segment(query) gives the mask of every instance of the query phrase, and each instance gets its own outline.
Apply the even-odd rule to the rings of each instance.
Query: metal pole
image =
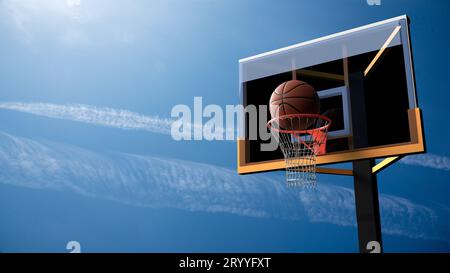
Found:
[[[375,164],[374,159],[366,159],[353,162],[354,191],[355,199],[356,216],[358,229],[359,249],[361,253],[374,252],[382,252],[381,228],[379,208],[378,190],[377,183],[377,176],[372,172],[372,168]],[[365,148],[369,146],[368,130],[365,105],[364,74],[361,72],[354,72],[349,75],[349,87],[352,91],[350,97],[353,127],[353,144],[354,148]],[[375,248],[374,250],[371,245]]]
[[[372,168],[374,165],[374,160],[369,159],[367,160],[353,161],[354,183],[355,202],[357,225],[358,229],[359,249],[360,253],[367,253],[373,251],[382,252],[382,239],[380,218],[377,182],[377,175],[372,173]],[[378,244],[379,248],[374,250],[370,248],[369,242],[375,242],[371,244]]]

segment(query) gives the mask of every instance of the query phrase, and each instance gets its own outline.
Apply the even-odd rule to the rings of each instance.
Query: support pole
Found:
[[[372,168],[374,165],[374,160],[372,159],[353,161],[354,188],[355,198],[356,216],[358,229],[359,251],[362,253],[367,253],[371,251],[368,247],[368,242],[375,241],[380,245],[380,253],[382,250],[382,241],[380,217],[379,206],[379,201],[377,183],[377,178],[376,174],[372,173]]]
[[[381,228],[377,182],[376,173],[371,172],[375,164],[374,159],[367,159],[363,160],[353,161],[354,188],[356,215],[358,229],[359,249],[361,253],[371,252],[373,250],[368,246],[369,242],[376,241],[370,244],[375,244],[379,246],[376,251],[382,252]],[[350,98],[352,116],[353,130],[353,142],[354,148],[365,148],[369,146],[368,130],[365,105],[366,103],[364,85],[364,76],[363,72],[354,72],[349,75],[349,88],[352,90]]]

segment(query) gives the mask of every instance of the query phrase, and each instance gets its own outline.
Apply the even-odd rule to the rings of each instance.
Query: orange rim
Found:
[[[298,134],[302,134],[315,131],[322,131],[328,128],[332,124],[331,119],[325,116],[317,114],[291,114],[287,115],[284,115],[277,118],[272,119],[267,123],[267,127],[272,130],[274,130],[283,133]],[[284,120],[290,118],[296,118],[294,117],[301,118],[315,118],[324,120],[328,123],[324,125],[324,126],[316,128],[311,129],[297,130],[290,130],[275,128],[271,125],[275,122],[279,120]]]

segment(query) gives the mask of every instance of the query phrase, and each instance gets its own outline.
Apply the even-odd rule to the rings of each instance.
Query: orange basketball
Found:
[[[320,111],[320,101],[316,91],[312,86],[305,82],[297,80],[290,80],[279,85],[273,92],[271,96],[269,105],[272,118],[277,118],[281,116],[293,114],[318,114]],[[305,129],[310,125],[308,121],[297,120],[297,124],[292,124],[289,119],[279,119],[279,126],[284,129],[294,129],[298,130]]]

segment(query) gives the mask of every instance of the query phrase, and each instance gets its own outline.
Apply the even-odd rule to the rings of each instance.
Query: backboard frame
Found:
[[[356,149],[348,151],[328,153],[317,157],[317,165],[322,165],[347,162],[364,159],[372,159],[396,157],[405,155],[425,152],[426,150],[424,138],[421,111],[417,106],[417,102],[411,45],[410,42],[408,20],[407,15],[401,16],[360,27],[290,46],[260,54],[239,60],[240,68],[240,82],[242,82],[243,73],[241,67],[245,63],[272,56],[323,41],[336,38],[353,33],[395,22],[400,22],[396,33],[391,35],[399,34],[404,42],[402,42],[405,65],[405,71],[407,74],[407,87],[409,104],[408,115],[408,121],[411,138],[409,142],[398,143],[391,145],[386,145]],[[240,136],[237,142],[237,170],[239,174],[244,174],[269,171],[281,170],[286,168],[284,159],[271,160],[260,162],[249,162],[249,153],[248,140]],[[351,171],[336,169],[327,169],[318,167],[317,173],[331,173],[335,174],[352,175]],[[351,128],[351,124],[346,124],[342,133],[348,133]],[[344,113],[346,116],[345,121],[349,120],[348,114]],[[330,94],[325,91],[322,96]],[[380,55],[384,52],[380,48]],[[395,162],[395,160],[386,160],[390,162]],[[344,104],[347,99],[343,97]]]

